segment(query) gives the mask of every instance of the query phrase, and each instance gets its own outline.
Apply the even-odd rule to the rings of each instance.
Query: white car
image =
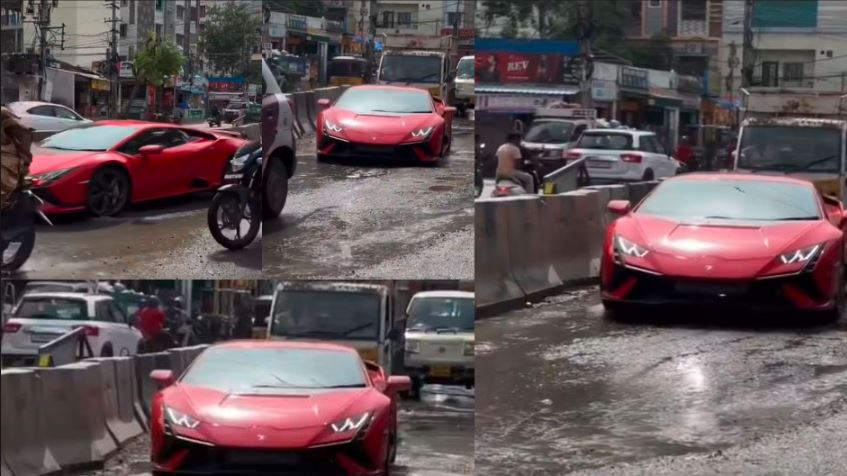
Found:
[[[408,305],[405,338],[404,366],[409,371],[415,394],[424,383],[461,384],[471,387],[474,383],[474,353],[475,337],[474,330],[475,302],[473,293],[460,291],[428,291],[415,294]]]
[[[282,92],[274,76],[266,62],[262,59],[262,72],[267,94],[262,101],[262,143],[263,147],[262,194],[262,212],[265,219],[277,218],[281,213],[287,200],[289,179],[293,176],[296,166],[296,146],[293,105],[291,98]]]
[[[581,135],[574,148],[565,152],[565,157],[570,161],[586,157],[586,165],[592,181],[617,182],[648,181],[677,175],[681,167],[680,162],[668,155],[654,133],[645,131],[617,129],[588,129]]]
[[[102,357],[132,355],[137,354],[142,335],[140,331],[132,326],[124,312],[110,296],[68,292],[52,292],[48,293],[32,293],[24,295],[13,311],[12,316],[3,326],[2,343],[2,358],[4,365],[36,365],[38,348],[77,327],[85,326],[87,339],[95,356]]]
[[[20,118],[20,122],[25,126],[36,131],[59,131],[94,122],[84,118],[71,109],[61,105],[46,102],[30,101],[12,102],[7,106],[14,114]]]

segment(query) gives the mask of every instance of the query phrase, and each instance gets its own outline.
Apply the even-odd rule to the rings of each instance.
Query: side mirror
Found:
[[[394,393],[407,392],[411,390],[411,381],[410,377],[406,376],[389,376],[387,384],[387,391],[390,393]]]
[[[457,111],[456,107],[448,106],[444,108],[445,114],[454,115]]]
[[[840,223],[839,229],[840,228],[844,229],[847,225],[847,209],[843,209],[842,211]]]
[[[323,109],[327,109],[330,105],[330,100],[326,98],[321,98],[323,99],[319,99],[317,103],[319,107],[323,110]]]
[[[175,381],[172,370],[158,369],[151,372],[150,377],[157,385],[161,389],[171,386]]]
[[[156,144],[150,144],[152,145],[147,145],[140,148],[138,152],[142,155],[146,156],[151,155],[156,155],[161,154],[164,150],[164,146]]]
[[[394,328],[388,332],[387,337],[390,340],[395,341],[399,340],[402,336],[400,329]]]
[[[607,205],[608,211],[616,215],[623,216],[630,212],[632,208],[630,201],[626,200],[611,200]]]

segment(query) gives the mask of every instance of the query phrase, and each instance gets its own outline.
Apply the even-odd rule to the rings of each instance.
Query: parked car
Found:
[[[87,339],[95,356],[103,356],[136,355],[142,336],[141,332],[134,327],[121,308],[112,297],[100,294],[90,294],[70,292],[52,292],[48,293],[31,293],[23,295],[12,313],[12,317],[3,325],[2,348],[2,360],[4,365],[36,365],[38,348],[77,327],[85,327]]]
[[[615,129],[589,129],[583,133],[573,148],[564,154],[569,161],[585,158],[592,182],[616,182],[647,181],[677,175],[682,167],[681,163],[667,154],[654,133],[646,131]]]
[[[233,100],[224,108],[223,113],[223,118],[224,122],[231,122],[237,118],[242,116],[246,114],[248,107],[249,102],[240,100]]]
[[[562,109],[544,109],[536,115],[523,138],[521,148],[527,152],[531,158],[537,159],[541,176],[546,175],[565,166],[568,159],[566,152],[575,146],[583,132],[597,127],[595,119],[573,117],[574,110]]]
[[[67,107],[57,104],[47,102],[33,101],[11,102],[8,107],[14,114],[20,118],[20,122],[25,126],[36,131],[61,131],[70,128],[94,122],[82,117],[73,110]]]

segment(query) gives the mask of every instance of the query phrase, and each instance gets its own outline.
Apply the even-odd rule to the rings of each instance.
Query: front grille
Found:
[[[414,161],[419,160],[414,148],[419,147],[429,155],[433,155],[427,144],[423,144],[392,146],[380,146],[366,145],[336,140],[332,138],[327,138],[326,141],[335,145],[331,153],[331,156],[363,158],[390,159],[407,160]]]
[[[56,197],[49,188],[45,187],[38,188],[32,188],[31,192],[44,201],[52,204],[61,206],[62,204]]]

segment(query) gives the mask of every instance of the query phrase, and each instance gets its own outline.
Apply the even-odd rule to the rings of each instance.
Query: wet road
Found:
[[[396,165],[387,162],[346,164],[316,162],[314,137],[298,140],[298,166],[289,188],[288,201],[280,218],[264,222],[263,265],[267,277],[306,278],[324,278],[473,279],[473,120],[456,118],[452,151],[444,166]]]
[[[779,319],[772,316],[734,316],[689,312],[684,316],[649,316],[623,322],[604,317],[595,288],[583,288],[552,297],[549,302],[476,323],[476,366],[479,373],[479,400],[476,411],[476,463],[481,475],[560,474],[576,471],[589,475],[624,474],[699,475],[704,474],[809,475],[847,474],[847,447],[842,436],[847,432],[847,323],[800,325],[789,317]]]
[[[206,214],[212,195],[211,191],[179,198],[130,206],[117,216],[97,218],[85,215],[52,217],[55,227],[38,226],[35,249],[29,260],[15,277],[26,278],[77,279],[111,278],[138,279],[197,279],[257,277],[261,274],[261,233],[255,242],[245,249],[235,252],[227,250],[214,241],[207,227]]]
[[[402,401],[399,416],[400,445],[392,476],[458,476],[474,474],[474,445],[474,406],[473,392],[460,387],[425,386],[423,390],[421,402]],[[78,476],[149,476],[149,439],[144,435],[131,443],[107,462],[104,470],[82,473]]]

